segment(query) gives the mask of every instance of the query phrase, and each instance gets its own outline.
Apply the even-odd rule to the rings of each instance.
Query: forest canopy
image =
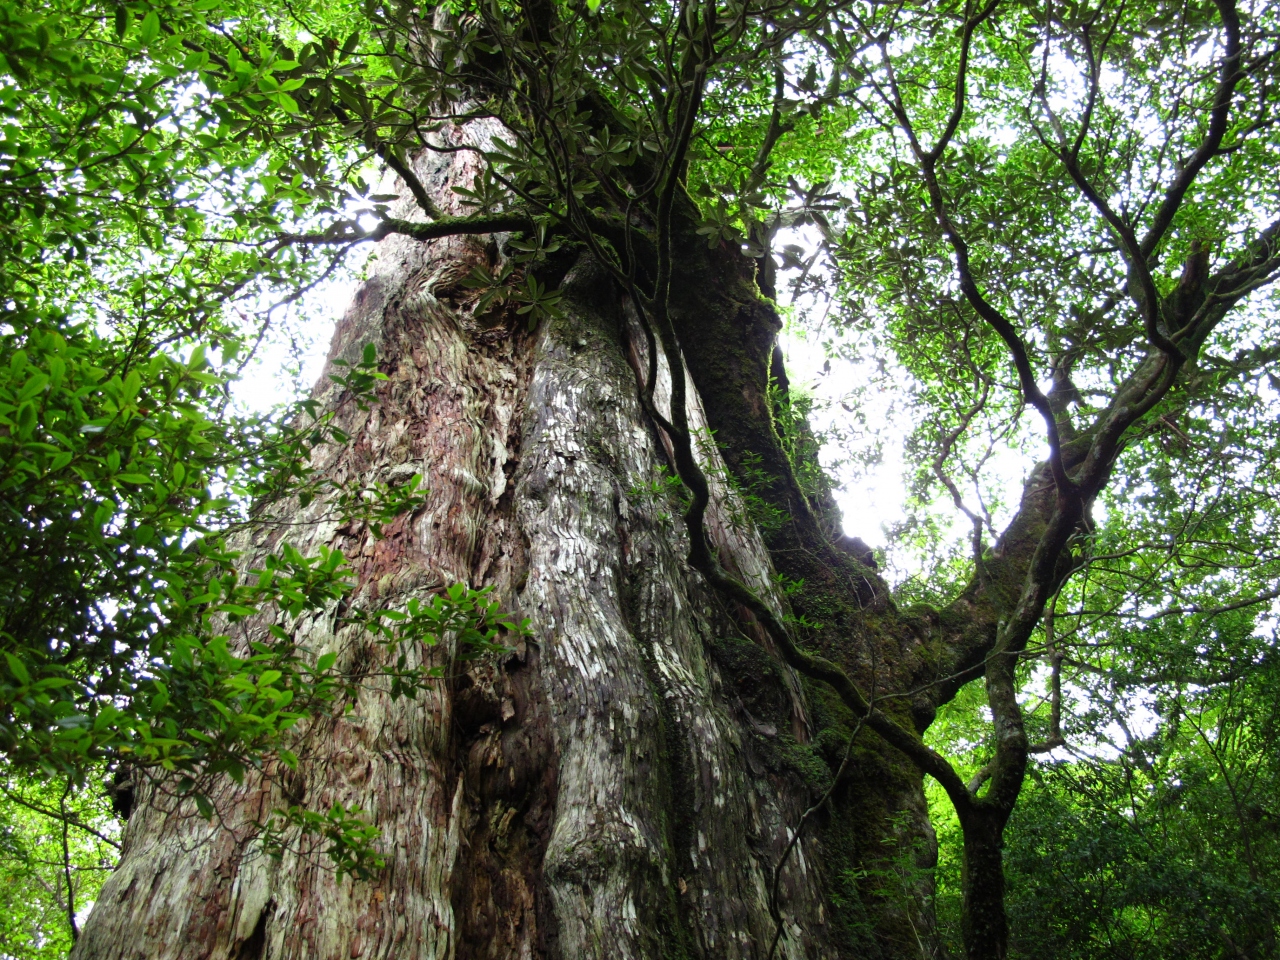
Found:
[[[334,522],[386,525],[411,507],[429,478],[368,490],[314,470],[314,451],[348,442],[334,414],[307,397],[264,413],[234,402],[234,385],[263,345],[320,322],[312,292],[351,272],[350,257],[386,237],[504,236],[501,253],[461,281],[482,303],[511,309],[529,332],[558,315],[568,256],[590,255],[649,326],[649,413],[672,440],[671,486],[682,491],[693,569],[763,623],[791,668],[835,691],[862,723],[926,774],[940,853],[935,867],[905,854],[875,882],[905,900],[927,883],[943,949],[987,957],[1007,954],[1030,957],[1269,957],[1280,948],[1280,691],[1275,632],[1280,583],[1280,349],[1274,281],[1280,274],[1280,8],[1266,0],[1179,3],[849,2],[462,0],[436,7],[370,2],[2,3],[0,7],[0,503],[0,870],[6,882],[0,955],[62,956],[80,930],[142,782],[190,799],[212,818],[211,782],[295,762],[290,731],[366,682],[294,643],[287,625],[337,605],[354,589],[347,557],[284,548],[245,571],[238,544],[280,504],[327,502]],[[716,430],[733,483],[771,550],[784,552],[797,496],[832,543],[858,536],[857,485],[890,444],[903,448],[905,513],[875,557],[860,544],[869,592],[949,643],[925,699],[895,712],[854,669],[833,666],[812,579],[778,570],[796,616],[776,619],[717,562],[700,526],[708,494],[692,426],[652,405],[658,352],[708,395],[678,302],[682,249],[737,264],[823,366],[808,386],[771,366],[766,425],[785,463],[751,452],[752,431]],[[440,679],[398,651],[456,633],[470,657],[487,657],[528,625],[479,582],[457,585],[406,611],[353,606],[348,616],[392,653],[384,677],[399,697]],[[269,832],[297,828],[323,838],[335,871],[359,877],[379,868],[378,832],[353,808],[273,810]],[[452,188],[462,212],[445,212],[415,171],[419,155],[475,152],[475,180]],[[337,374],[345,406],[376,406],[386,374],[372,345]],[[231,625],[259,617],[272,624],[248,649],[230,642]],[[991,889],[976,889],[978,836],[996,852]],[[499,131],[485,150],[463,143],[458,127],[483,120]],[[1005,906],[988,924],[983,896]]]

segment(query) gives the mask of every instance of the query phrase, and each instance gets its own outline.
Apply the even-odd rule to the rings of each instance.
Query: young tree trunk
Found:
[[[122,864],[104,888],[74,952],[76,960],[119,958],[650,958],[759,958],[788,958],[933,956],[927,868],[935,854],[918,771],[866,729],[858,732],[841,779],[783,859],[803,816],[832,786],[858,722],[830,691],[794,675],[743,611],[725,603],[687,563],[688,544],[664,438],[642,410],[636,379],[648,362],[623,293],[584,253],[565,257],[563,317],[544,319],[532,333],[510,310],[477,314],[474,295],[458,284],[475,263],[500,257],[498,242],[466,237],[420,243],[395,236],[378,245],[370,276],[336,331],[330,359],[355,359],[373,341],[389,377],[371,410],[355,410],[325,376],[316,397],[336,410],[351,442],[316,464],[336,478],[393,484],[422,473],[426,500],[375,537],[359,525],[337,526],[317,502],[264,528],[246,558],[286,540],[308,553],[324,544],[344,551],[359,578],[351,604],[395,607],[454,582],[494,586],[503,607],[531,621],[532,634],[505,656],[462,664],[445,642],[431,652],[447,678],[394,701],[376,671],[385,652],[355,627],[333,628],[338,611],[293,626],[299,642],[370,678],[349,710],[313,720],[299,738],[300,769],[222,786],[213,822],[145,796],[127,825]],[[731,484],[771,416],[766,388],[777,325],[736,252],[711,254],[690,230],[678,321],[689,336],[691,419],[713,430],[725,451],[703,444],[704,467],[713,478],[712,535],[722,563],[785,615],[776,573],[824,588],[796,610],[830,625],[814,639],[872,688],[906,690],[921,674],[927,629],[887,608],[882,584],[854,546],[806,544],[790,523],[761,535]],[[278,859],[262,852],[260,824],[272,810],[299,801],[314,809],[356,805],[379,830],[386,867],[370,880],[338,879],[320,844],[295,836]],[[424,157],[419,175],[448,210],[452,184],[471,180],[469,152]],[[932,707],[918,698],[883,706],[922,730]],[[784,506],[796,489],[747,491]],[[836,522],[828,501],[810,494],[828,525]]]

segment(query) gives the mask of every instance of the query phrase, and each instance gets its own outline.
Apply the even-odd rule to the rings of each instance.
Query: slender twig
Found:
[[[63,870],[67,893],[65,906],[70,933],[73,943],[78,940],[79,932],[75,907],[75,894],[69,845],[69,818],[66,808],[66,802],[72,790],[72,780],[68,778],[60,803],[61,846],[63,855]]]

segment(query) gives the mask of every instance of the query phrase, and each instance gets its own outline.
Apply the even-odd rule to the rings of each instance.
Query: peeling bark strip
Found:
[[[615,287],[585,259],[567,275],[564,317],[529,335],[522,318],[475,317],[456,282],[486,250],[477,238],[419,242],[395,237],[380,244],[372,273],[337,330],[331,359],[356,357],[365,342],[376,342],[389,378],[374,409],[342,414],[351,442],[316,465],[337,477],[392,483],[422,472],[430,489],[422,506],[387,526],[385,539],[327,520],[323,503],[298,510],[247,548],[249,557],[285,538],[307,552],[326,544],[344,550],[359,576],[353,603],[394,606],[456,580],[495,587],[505,607],[531,619],[533,637],[497,661],[473,663],[411,699],[392,700],[379,680],[366,684],[349,714],[318,718],[300,735],[298,775],[222,785],[213,824],[156,796],[142,797],[126,831],[123,863],[104,888],[74,953],[76,960],[107,958],[481,958],[758,958],[773,937],[767,885],[801,813],[829,783],[830,770],[811,734],[816,727],[796,677],[747,636],[688,566],[678,504],[662,481],[666,454],[643,414],[621,335],[625,318]],[[280,861],[261,853],[259,824],[273,808],[301,799],[318,810],[337,802],[360,807],[381,832],[387,868],[370,881],[337,880],[320,847],[295,838]],[[781,875],[785,929],[779,955],[798,959],[854,956],[849,924],[836,922],[833,869],[822,836],[803,838]],[[769,555],[728,489],[720,485],[710,520],[723,560],[771,597]],[[346,668],[374,670],[382,651],[329,617],[295,624],[296,637],[319,653],[335,649]],[[419,176],[447,209],[450,182],[469,181],[468,152],[424,160]],[[337,390],[325,378],[317,392],[322,403],[336,404]],[[882,777],[873,757],[855,757],[855,766]],[[856,783],[841,790],[846,806],[859,796]],[[446,666],[452,653],[442,645],[431,655]],[[243,641],[265,625],[245,624]]]

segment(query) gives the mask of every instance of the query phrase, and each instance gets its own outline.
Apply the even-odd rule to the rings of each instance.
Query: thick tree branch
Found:
[[[533,230],[533,219],[521,212],[512,212],[461,217],[445,217],[425,223],[409,221],[397,218],[383,218],[371,229],[362,228],[357,221],[340,221],[324,231],[306,234],[286,234],[277,240],[273,250],[278,250],[290,245],[307,246],[349,244],[380,241],[391,235],[400,235],[423,241],[458,235],[478,235]]]
[[[1084,502],[1091,502],[1108,479],[1127,431],[1162,401],[1175,382],[1183,362],[1157,352],[1147,357],[1116,391],[1109,406],[1064,451],[1066,466],[1075,471]],[[1195,294],[1193,319],[1178,333],[1182,345],[1192,353],[1243,297],[1280,277],[1280,219],[1275,220],[1240,256],[1205,280]],[[950,656],[940,665],[937,695],[944,702],[964,683],[980,675],[999,640],[995,628],[1000,602],[985,579],[977,577],[951,607],[951,614],[966,625],[966,631],[949,637]],[[1056,512],[1032,474],[1020,508],[997,544],[990,565],[1005,567],[999,572],[1004,579],[1016,577],[1024,583],[1024,592],[1033,587],[1032,580],[1050,571],[1035,574],[1033,567],[1047,559],[1045,538],[1059,526],[1051,519]],[[1043,535],[1028,539],[1025,532],[1038,529],[1048,520]],[[1169,298],[1184,296],[1186,291],[1175,291]],[[1058,538],[1064,547],[1069,536]]]
[[[764,181],[770,165],[770,156],[777,142],[787,133],[794,129],[794,121],[788,120],[784,122],[781,118],[782,101],[785,90],[785,70],[780,64],[775,72],[775,95],[765,136],[762,140],[756,156],[753,162],[746,192],[757,189]]]
[[[420,180],[409,166],[398,157],[393,148],[378,140],[374,147],[376,153],[400,178],[410,190],[419,208],[433,220],[445,219],[444,213],[429,195]]]

